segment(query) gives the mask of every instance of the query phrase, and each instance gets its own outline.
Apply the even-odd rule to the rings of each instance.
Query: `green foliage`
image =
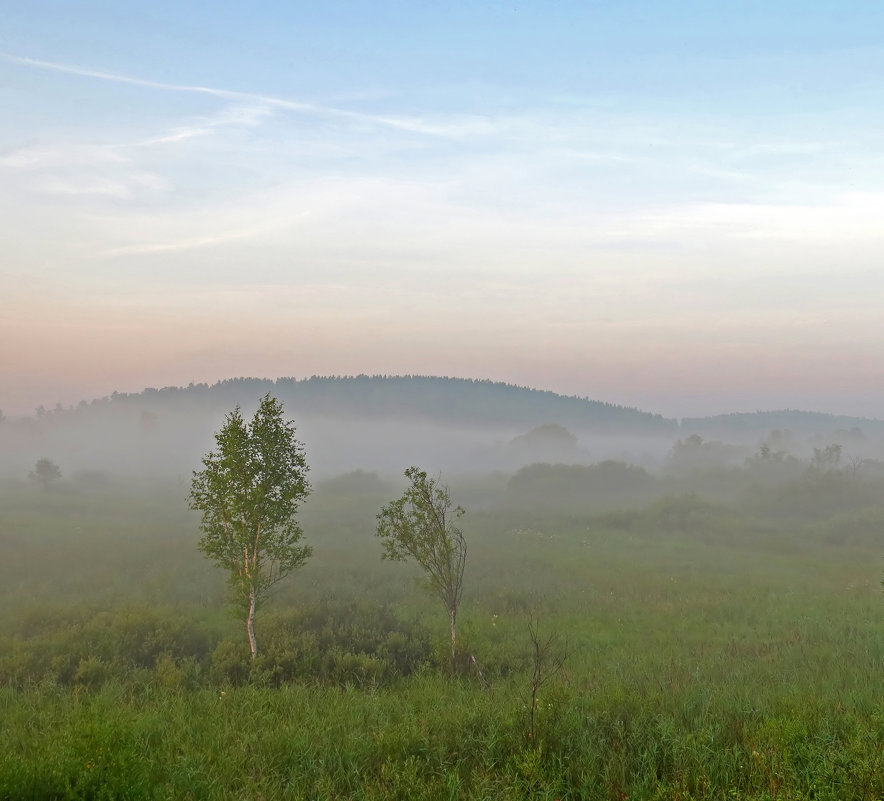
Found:
[[[304,681],[341,686],[376,687],[389,684],[402,677],[414,674],[430,663],[432,647],[427,631],[418,622],[398,620],[390,607],[364,602],[343,603],[324,601],[309,606],[288,610],[269,617],[264,623],[265,645],[260,656],[250,664],[245,649],[229,641],[220,641],[211,659],[211,675],[215,681],[240,685],[250,680],[277,687],[293,681]]]
[[[453,507],[448,488],[416,467],[410,467],[404,473],[411,483],[403,495],[385,506],[377,516],[377,535],[383,542],[384,558],[396,561],[412,558],[427,571],[432,587],[448,601],[457,599],[448,595],[459,583],[463,570],[462,562],[465,555],[465,544],[462,535],[455,522],[466,513],[460,506]]]
[[[33,471],[28,474],[28,478],[45,490],[49,489],[61,479],[62,475],[61,471],[58,465],[51,460],[45,457],[37,460]]]
[[[401,497],[384,506],[377,516],[377,535],[383,542],[385,559],[400,561],[413,558],[426,573],[429,587],[441,598],[449,614],[451,631],[451,669],[455,668],[456,618],[463,591],[463,578],[467,551],[466,540],[455,522],[466,513],[460,506],[453,506],[448,488],[413,465],[404,472],[411,484]]]
[[[308,468],[302,446],[295,437],[294,424],[283,420],[283,411],[280,403],[267,394],[250,424],[246,424],[238,407],[227,416],[226,423],[216,435],[217,450],[204,457],[204,469],[194,473],[190,498],[191,508],[202,512],[200,548],[218,565],[231,571],[233,584],[247,600],[252,588],[262,594],[273,583],[304,563],[310,553],[310,547],[298,545],[303,532],[295,517],[299,505],[310,491],[306,476]]]
[[[746,471],[757,484],[763,484],[769,486],[774,486],[785,481],[798,479],[807,467],[799,459],[784,449],[776,449],[778,444],[791,441],[779,432],[773,432],[768,440],[761,444],[758,452],[747,459],[745,463]]]
[[[295,517],[299,505],[311,490],[306,478],[308,469],[302,444],[295,438],[295,424],[284,421],[282,405],[268,394],[264,396],[252,421],[246,424],[238,407],[228,414],[224,425],[216,435],[217,449],[203,458],[204,469],[194,473],[189,501],[191,508],[202,512],[200,548],[215,563],[228,571],[234,592],[249,608],[249,632],[253,656],[257,650],[251,625],[256,606],[273,584],[305,563],[311,552],[308,546],[299,545],[303,532]]]
[[[578,465],[535,463],[521,468],[508,480],[506,503],[516,509],[541,509],[543,514],[567,512],[584,512],[596,508],[610,508],[623,504],[627,499],[633,503],[640,499],[649,497],[656,487],[655,479],[644,468],[613,460],[608,460],[592,465]]]
[[[840,444],[835,443],[827,445],[823,448],[813,448],[814,455],[811,464],[811,468],[821,472],[827,472],[837,470],[841,462],[842,448]]]
[[[123,678],[132,671],[155,669],[160,661],[171,662],[180,667],[185,663],[195,666],[206,660],[211,650],[210,640],[205,628],[189,617],[163,607],[125,606],[98,612],[87,608],[33,611],[18,618],[10,631],[11,638],[0,651],[0,683],[18,686],[49,680],[65,686],[79,685],[94,688],[113,678]]]
[[[646,522],[649,527],[659,532],[674,533],[696,532],[713,524],[721,513],[716,507],[694,494],[677,496],[666,496],[651,506],[646,513]]]
[[[747,501],[753,505],[757,513],[773,517],[821,521],[832,517],[851,513],[857,510],[880,505],[884,488],[884,480],[877,476],[866,478],[860,475],[854,476],[839,470],[809,468],[797,479],[775,486],[756,487],[749,491]]]

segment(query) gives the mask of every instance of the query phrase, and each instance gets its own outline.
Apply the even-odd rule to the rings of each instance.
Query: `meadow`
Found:
[[[762,486],[745,470],[652,480],[637,474],[632,494],[574,488],[563,473],[448,477],[455,500],[468,510],[462,524],[469,543],[457,675],[449,675],[446,610],[421,586],[418,568],[381,561],[374,514],[398,492],[396,483],[364,472],[320,483],[300,515],[314,556],[283,583],[257,617],[260,656],[251,661],[239,610],[231,610],[224,576],[197,551],[198,518],[186,508],[184,482],[67,480],[47,491],[19,482],[0,488],[0,798],[7,799],[637,799],[876,799],[884,797],[884,521],[880,480],[807,472]],[[537,668],[548,671],[537,696],[531,736],[531,682]],[[532,650],[531,624],[548,646],[539,658]],[[604,486],[599,469],[581,478]]]

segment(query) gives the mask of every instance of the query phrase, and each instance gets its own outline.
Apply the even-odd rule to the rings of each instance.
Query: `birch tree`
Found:
[[[467,548],[465,538],[455,522],[466,513],[460,506],[453,506],[448,488],[413,465],[404,472],[411,484],[402,497],[384,506],[378,516],[377,535],[384,543],[383,558],[398,561],[414,559],[426,573],[429,588],[438,595],[445,605],[449,618],[451,671],[455,670],[457,610],[461,599]]]
[[[301,544],[302,530],[296,519],[298,507],[311,491],[306,476],[308,471],[303,444],[296,439],[294,422],[285,420],[281,403],[267,393],[251,421],[246,423],[238,406],[226,416],[225,423],[215,436],[217,447],[203,458],[203,470],[194,471],[189,502],[190,508],[202,512],[200,548],[212,561],[229,572],[229,580],[235,599],[244,606],[250,651],[253,659],[258,652],[254,623],[257,608],[275,583],[306,562],[311,553],[310,547]]]

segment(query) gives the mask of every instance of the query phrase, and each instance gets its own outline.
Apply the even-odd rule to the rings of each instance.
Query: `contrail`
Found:
[[[346,119],[356,122],[388,127],[427,136],[447,137],[444,131],[415,119],[406,119],[365,114],[327,106],[254,93],[208,87],[198,85],[180,84],[156,81],[120,74],[0,52],[0,57],[6,61],[44,70],[166,91],[207,95],[223,99],[259,103],[290,111]]]

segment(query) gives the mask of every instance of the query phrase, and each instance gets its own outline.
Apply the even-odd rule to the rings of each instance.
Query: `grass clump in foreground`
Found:
[[[4,798],[428,798],[758,798],[873,799],[884,793],[880,762],[884,718],[878,713],[808,704],[799,710],[775,707],[751,710],[733,707],[733,698],[662,694],[634,698],[622,693],[593,697],[564,688],[548,693],[538,717],[538,738],[532,742],[525,739],[524,710],[513,682],[503,682],[490,690],[436,676],[421,676],[371,694],[354,689],[289,686],[277,689],[248,686],[217,691],[134,690],[109,683],[92,695],[45,687],[0,693],[4,720],[17,735],[0,756],[0,784]]]

